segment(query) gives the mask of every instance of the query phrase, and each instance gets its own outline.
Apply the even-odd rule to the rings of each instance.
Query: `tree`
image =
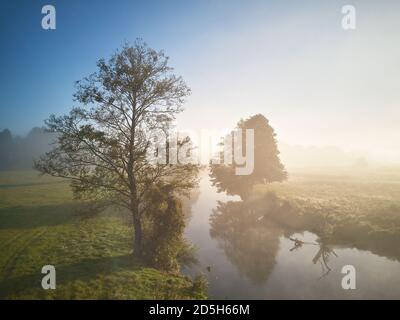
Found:
[[[13,139],[10,130],[6,129],[0,132],[0,170],[7,169],[8,169],[10,165],[12,162],[12,155]]]
[[[258,183],[267,183],[284,181],[287,177],[287,173],[279,158],[279,151],[277,146],[276,135],[273,128],[269,124],[268,120],[262,114],[258,114],[246,120],[241,120],[237,125],[237,129],[241,130],[242,136],[242,145],[239,149],[236,143],[232,149],[235,153],[245,149],[246,141],[246,129],[254,129],[254,167],[252,173],[248,175],[236,175],[236,169],[239,165],[234,162],[231,164],[211,164],[211,176],[213,185],[217,186],[219,191],[224,191],[231,195],[240,195],[243,199],[248,196],[253,186]],[[223,158],[224,151],[219,157]]]
[[[174,74],[168,64],[168,59],[162,51],[158,52],[148,47],[142,40],[138,39],[133,46],[124,45],[121,51],[117,51],[108,61],[102,59],[97,62],[98,71],[76,83],[77,90],[74,96],[80,106],[72,108],[69,114],[59,117],[53,115],[45,122],[49,131],[58,133],[57,143],[53,149],[36,162],[36,168],[45,174],[70,179],[73,193],[78,199],[101,200],[108,205],[122,206],[131,211],[134,230],[134,255],[141,255],[143,232],[142,224],[143,218],[148,212],[149,204],[146,200],[152,198],[147,194],[152,191],[154,186],[169,186],[174,194],[187,193],[197,182],[197,166],[190,164],[174,164],[157,161],[158,149],[155,140],[159,141],[168,138],[171,125],[177,113],[181,112],[185,97],[190,94],[190,90],[182,79]],[[177,143],[177,149],[190,142],[186,139]]]
[[[149,211],[144,220],[144,230],[145,246],[143,252],[143,260],[156,268],[176,272],[183,266],[189,266],[193,264],[197,261],[194,256],[195,252],[195,248],[184,238],[185,216],[182,206],[182,202],[175,197],[170,186],[154,186],[148,194]]]

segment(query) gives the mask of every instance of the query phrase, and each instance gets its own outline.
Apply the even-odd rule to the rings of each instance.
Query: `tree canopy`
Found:
[[[154,203],[149,204],[145,199],[154,199],[149,194],[155,187],[168,186],[172,197],[182,193],[187,193],[196,183],[197,166],[190,164],[173,164],[157,161],[157,143],[169,137],[169,131],[177,113],[181,112],[186,97],[190,94],[190,90],[181,77],[174,74],[164,53],[150,48],[139,38],[133,45],[125,45],[108,60],[102,59],[97,62],[98,71],[76,83],[75,100],[79,105],[72,108],[69,114],[58,117],[53,115],[45,122],[49,131],[58,133],[57,145],[36,162],[36,168],[43,173],[70,179],[74,195],[80,199],[100,200],[107,204],[122,206],[131,211],[135,230],[134,251],[140,255],[142,244],[142,230],[143,218]],[[176,149],[191,141],[185,140],[177,144]]]
[[[287,173],[279,158],[279,151],[277,146],[276,135],[274,129],[270,125],[268,120],[262,114],[258,114],[246,120],[240,120],[237,125],[237,129],[242,135],[242,146],[239,148],[235,147],[231,148],[233,152],[241,152],[241,150],[246,150],[245,146],[247,141],[245,132],[247,128],[254,130],[254,145],[251,149],[254,153],[254,165],[251,174],[245,175],[236,175],[236,168],[241,166],[234,161],[230,164],[211,164],[211,176],[213,184],[221,191],[224,191],[231,195],[240,195],[242,198],[247,196],[251,190],[252,186],[258,183],[267,183],[284,181],[287,177]],[[220,156],[222,158],[225,156],[223,151]]]

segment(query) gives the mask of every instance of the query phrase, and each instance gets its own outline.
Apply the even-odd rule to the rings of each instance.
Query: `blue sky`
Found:
[[[25,134],[32,126],[40,126],[49,115],[66,113],[73,104],[74,82],[96,70],[96,60],[106,58],[126,41],[132,42],[139,36],[155,49],[164,49],[177,73],[183,76],[193,92],[186,105],[186,110],[178,118],[181,127],[195,129],[230,128],[241,118],[257,113],[265,113],[276,130],[280,141],[297,145],[335,145],[347,150],[360,150],[381,159],[400,160],[399,103],[400,84],[398,77],[400,69],[398,36],[400,32],[400,1],[357,1],[258,0],[248,1],[221,0],[195,1],[167,0],[162,1],[38,0],[2,1],[0,14],[1,56],[2,65],[0,76],[1,97],[0,104],[0,129],[9,128],[16,134]],[[341,28],[341,6],[352,3],[357,9],[357,30],[345,31]],[[46,4],[55,5],[57,15],[57,30],[46,31],[41,28],[41,7]]]
[[[1,39],[2,71],[0,77],[0,84],[3,91],[0,108],[0,128],[8,127],[18,133],[26,132],[32,125],[41,125],[42,121],[51,113],[60,113],[68,109],[72,103],[73,82],[94,71],[97,59],[108,56],[125,41],[132,41],[137,37],[142,37],[156,47],[164,48],[167,43],[180,41],[175,48],[176,52],[191,32],[184,23],[180,25],[188,14],[193,16],[197,6],[187,6],[184,1],[179,1],[173,6],[167,6],[168,1],[145,1],[141,2],[125,1],[84,1],[71,0],[67,1],[9,1],[2,3],[1,18]],[[56,7],[57,30],[46,31],[41,28],[41,7],[46,4],[52,4]]]
[[[21,0],[2,2],[1,20],[1,52],[3,64],[0,79],[0,84],[3,93],[0,105],[0,128],[8,127],[17,133],[26,133],[31,126],[40,125],[49,114],[65,112],[72,104],[73,82],[94,71],[98,58],[107,57],[125,41],[133,42],[137,37],[141,37],[151,46],[157,49],[164,49],[171,58],[172,63],[184,76],[189,70],[185,66],[195,66],[197,62],[207,50],[207,37],[212,41],[213,35],[228,32],[234,32],[258,13],[257,8],[262,8],[262,18],[270,20],[276,19],[277,11],[290,10],[291,5],[279,5],[279,1],[270,2],[260,1],[253,1],[248,4],[244,1],[166,1],[108,1],[100,0],[36,1]],[[56,7],[57,29],[49,31],[41,29],[41,7],[46,4],[52,4]],[[196,51],[194,56],[190,48]]]

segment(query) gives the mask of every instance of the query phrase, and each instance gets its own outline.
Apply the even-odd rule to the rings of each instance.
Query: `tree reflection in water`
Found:
[[[253,210],[247,203],[241,201],[235,202],[231,201],[226,203],[220,202],[210,218],[211,228],[210,233],[211,237],[217,239],[219,245],[224,251],[228,259],[238,268],[239,272],[245,275],[254,282],[265,282],[268,278],[274,267],[276,262],[276,257],[279,247],[279,238],[283,234],[283,230],[271,223],[260,223],[258,220],[257,210]]]
[[[294,242],[294,246],[290,249],[291,252],[299,249],[306,245],[312,245],[319,249],[312,260],[314,264],[320,263],[322,269],[320,278],[327,276],[331,270],[328,263],[332,256],[337,256],[332,247],[328,245],[329,237],[327,217],[319,225],[319,239],[315,242],[305,242],[300,239],[290,237],[291,234],[305,230],[304,226],[298,229],[283,223],[277,217],[285,216],[290,208],[286,202],[281,200],[274,193],[270,193],[261,198],[239,201],[219,202],[210,218],[210,236],[217,240],[219,247],[223,249],[229,261],[237,267],[240,273],[256,283],[262,283],[266,282],[275,265],[281,237],[285,236]]]
[[[294,245],[288,252],[296,252],[306,245],[316,246],[317,250],[311,262],[312,263],[321,265],[321,278],[325,277],[331,272],[330,261],[337,256],[333,248],[338,247],[354,248],[366,251],[395,260],[400,261],[400,249],[398,245],[400,238],[398,222],[394,217],[398,217],[398,207],[393,207],[380,211],[380,215],[367,215],[349,216],[346,211],[342,212],[335,207],[328,209],[318,205],[311,205],[306,201],[297,203],[295,198],[290,201],[279,197],[273,192],[259,194],[251,194],[240,201],[219,202],[210,218],[210,236],[218,241],[218,245],[224,250],[227,257],[238,269],[243,274],[255,282],[266,282],[275,265],[281,237],[289,238],[295,234],[308,231],[318,236],[317,243],[306,243],[299,239],[292,239]],[[213,184],[218,183],[221,177],[211,174]],[[228,185],[230,181],[223,180]]]

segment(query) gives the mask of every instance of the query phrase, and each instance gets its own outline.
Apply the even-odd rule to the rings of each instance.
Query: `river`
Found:
[[[326,250],[318,244],[318,236],[307,231],[289,236],[308,243],[296,248],[293,241],[273,227],[269,228],[248,227],[230,237],[231,227],[225,223],[223,230],[218,230],[218,226],[213,226],[210,219],[219,202],[240,201],[239,197],[229,196],[218,192],[211,184],[207,174],[202,174],[199,188],[200,194],[191,208],[190,218],[185,233],[187,238],[198,248],[197,255],[199,263],[193,267],[183,269],[183,273],[190,276],[202,274],[208,279],[209,285],[208,291],[210,298],[221,299],[400,299],[400,262],[365,251],[343,246],[330,248]],[[344,265],[353,265],[356,271],[356,290],[344,290],[341,283],[344,276],[341,272]],[[244,225],[245,221],[235,221]]]

